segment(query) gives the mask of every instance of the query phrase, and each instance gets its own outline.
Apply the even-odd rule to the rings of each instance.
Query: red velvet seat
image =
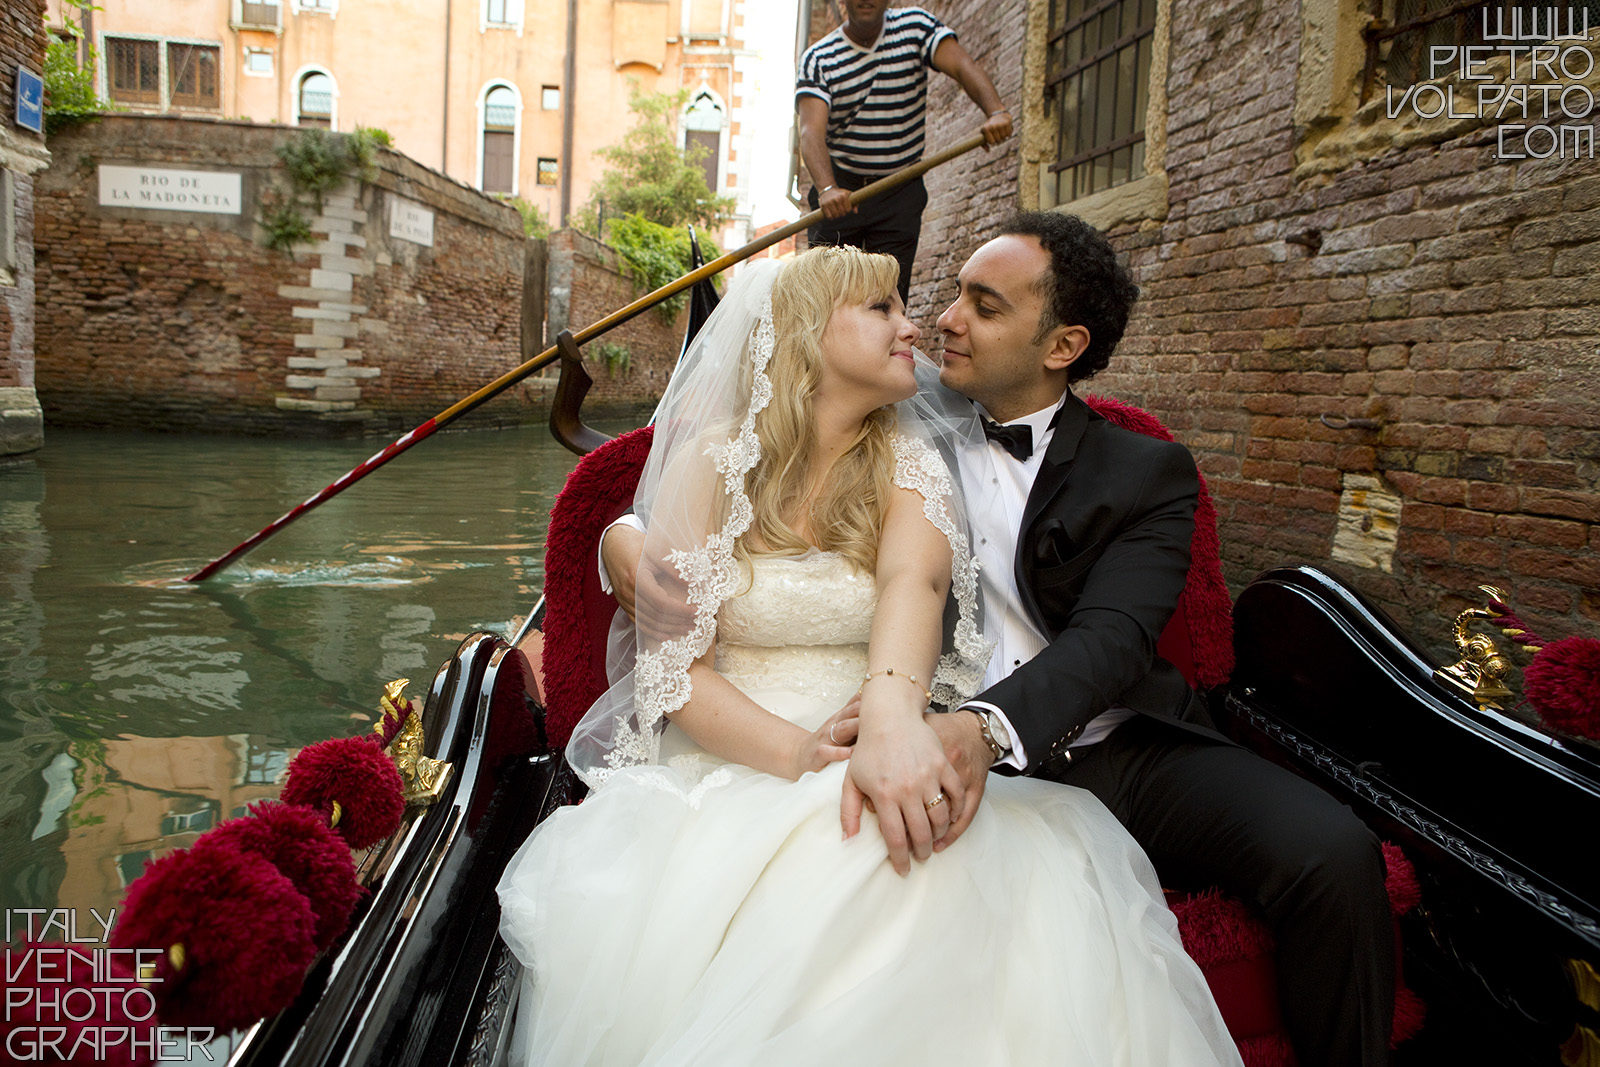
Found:
[[[548,734],[551,744],[563,747],[577,721],[605,688],[606,636],[617,602],[601,591],[596,568],[598,540],[603,529],[628,506],[648,453],[653,431],[647,426],[609,442],[580,460],[553,507],[547,542],[543,660]],[[1244,903],[1211,891],[1168,894],[1187,949],[1200,965],[1248,1067],[1278,1067],[1295,1062],[1281,1027],[1271,933]],[[1232,604],[1222,573],[1215,509],[1202,476],[1191,550],[1191,570],[1174,615],[1158,641],[1158,653],[1178,667],[1193,686],[1209,688],[1226,683],[1233,667]],[[1101,416],[1125,428],[1170,441],[1173,435],[1149,413],[1109,398],[1088,395],[1084,401]],[[1399,850],[1386,845],[1392,902],[1414,905],[1414,877]],[[1397,997],[1396,1037],[1403,1040],[1420,1024],[1420,1006],[1404,988]]]

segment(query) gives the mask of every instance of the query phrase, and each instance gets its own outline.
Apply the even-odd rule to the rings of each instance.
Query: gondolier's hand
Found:
[[[950,713],[927,713],[925,719],[944,745],[944,751],[965,786],[965,800],[958,817],[953,818],[946,832],[933,843],[933,850],[938,853],[953,844],[970,825],[980,807],[992,759],[992,751],[983,740],[977,724],[977,717],[965,711]]]
[[[850,191],[836,186],[828,186],[824,191],[819,191],[819,206],[826,219],[837,219],[855,212],[856,208],[850,201]]]
[[[645,541],[645,534],[633,526],[614,524],[603,533],[601,556],[619,605],[636,623],[645,635],[660,640],[682,635],[694,625],[694,610],[687,600],[687,588],[673,567],[663,561],[645,561],[642,557]]]
[[[1002,110],[991,113],[979,129],[983,135],[986,149],[998,145],[1009,138],[1013,131],[1013,119],[1008,111]]]

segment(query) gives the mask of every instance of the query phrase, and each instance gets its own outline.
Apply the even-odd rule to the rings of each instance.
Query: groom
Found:
[[[1231,743],[1213,729],[1202,701],[1154,648],[1185,584],[1198,483],[1194,460],[1185,448],[1116,427],[1090,411],[1071,387],[1108,365],[1138,291],[1101,234],[1077,218],[1053,212],[1015,215],[960,270],[956,299],[937,321],[945,340],[941,383],[975,401],[987,422],[989,457],[958,456],[967,500],[987,502],[970,517],[989,612],[1001,613],[998,648],[980,692],[956,713],[926,717],[965,782],[964,803],[949,826],[911,827],[912,840],[891,843],[896,865],[953,844],[977,811],[987,772],[1033,775],[1088,789],[1103,801],[1138,841],[1168,885],[1216,885],[1259,906],[1277,935],[1281,1008],[1300,1064],[1386,1064],[1393,998],[1393,942],[1380,845],[1355,815],[1315,786]],[[889,760],[864,731],[851,762],[844,802],[847,830],[865,804],[904,811],[909,826],[929,799],[873,770]],[[972,484],[979,470],[992,486]]]

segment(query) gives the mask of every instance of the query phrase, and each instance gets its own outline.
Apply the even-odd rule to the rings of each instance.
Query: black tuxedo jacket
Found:
[[[1026,505],[1014,564],[1023,607],[1051,642],[1039,655],[975,698],[1003,709],[1029,760],[1028,772],[1050,775],[1065,770],[1068,748],[1093,717],[1113,706],[1179,719],[1193,717],[1203,722],[1204,712],[1178,669],[1156,655],[1156,644],[1186,583],[1199,482],[1194,458],[1185,447],[1121,428],[1099,416],[1069,392]]]

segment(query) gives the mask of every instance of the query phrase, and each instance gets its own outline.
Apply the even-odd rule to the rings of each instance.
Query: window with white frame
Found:
[[[304,127],[332,128],[336,87],[333,78],[325,72],[313,71],[301,76],[297,89],[297,125]]]
[[[702,90],[696,94],[683,116],[683,126],[685,133],[685,149],[692,158],[697,156],[704,173],[707,188],[715,192],[719,178],[722,132],[725,126],[725,113],[719,101],[709,90]]]
[[[238,20],[241,25],[256,28],[278,29],[281,25],[281,6],[278,0],[239,0]]]
[[[244,71],[247,75],[260,76],[271,76],[275,71],[274,54],[273,49],[247,48],[244,51]]]
[[[541,109],[548,111],[559,110],[561,103],[559,87],[546,85],[541,87]]]
[[[516,164],[515,143],[519,104],[516,92],[508,86],[502,84],[491,87],[485,95],[483,104],[482,149],[481,168],[482,178],[481,187],[484,192],[515,193]]]
[[[117,104],[149,109],[219,110],[221,106],[221,46],[212,42],[109,36],[103,38],[107,95]]]

